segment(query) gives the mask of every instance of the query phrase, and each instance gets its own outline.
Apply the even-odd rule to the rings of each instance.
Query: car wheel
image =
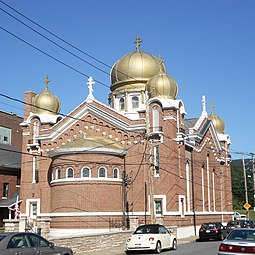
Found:
[[[159,240],[156,244],[155,253],[158,254],[161,252],[161,244]]]
[[[172,243],[172,248],[170,249],[174,250],[177,250],[177,240],[175,238]]]

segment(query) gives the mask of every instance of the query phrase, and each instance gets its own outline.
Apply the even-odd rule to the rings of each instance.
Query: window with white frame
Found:
[[[160,173],[160,169],[159,154],[159,145],[155,145],[157,146],[154,146],[154,164],[155,170],[154,175],[158,177]]]
[[[6,198],[4,199],[8,198],[9,188],[9,183],[3,183],[3,198]]]
[[[139,97],[137,96],[133,96],[132,99],[132,108],[135,109],[139,108]]]
[[[38,213],[38,209],[37,202],[30,202],[29,207],[29,212],[30,218],[36,218]]]
[[[6,127],[0,126],[0,143],[12,144],[11,143],[11,129]]]
[[[90,171],[91,170],[87,167],[83,167],[85,168],[82,168],[81,173],[81,177],[86,178],[86,177],[90,177],[91,176]]]
[[[66,178],[73,178],[74,176],[74,172],[73,168],[69,167],[68,169],[67,167],[66,174]]]
[[[155,212],[156,216],[162,215],[163,214],[163,210],[162,199],[156,199],[154,200],[155,206]]]
[[[32,183],[38,183],[39,179],[39,172],[38,167],[39,169],[38,164],[38,158],[37,156],[33,156],[33,172],[32,179]]]
[[[100,167],[98,171],[98,177],[103,178],[107,177],[107,175],[106,168],[102,167]]]
[[[55,171],[55,177],[56,181],[57,179],[61,179],[61,172],[60,168],[57,168]]]
[[[119,178],[119,169],[115,168],[113,170],[113,178]]]
[[[160,123],[159,118],[159,111],[158,107],[154,107],[152,110],[152,114],[153,126],[153,132],[157,132],[160,131],[160,126],[159,128]]]
[[[120,98],[119,101],[119,109],[120,111],[124,111],[125,107],[125,99],[124,98]]]
[[[37,143],[37,139],[36,138],[39,134],[39,122],[37,119],[35,122],[34,120],[33,127],[33,143]]]

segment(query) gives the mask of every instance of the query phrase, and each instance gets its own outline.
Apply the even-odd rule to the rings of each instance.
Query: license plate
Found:
[[[206,233],[210,233],[210,230],[206,230]]]
[[[135,246],[141,246],[141,243],[135,243]]]

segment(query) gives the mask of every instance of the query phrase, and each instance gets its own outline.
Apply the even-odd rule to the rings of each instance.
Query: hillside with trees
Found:
[[[246,201],[245,188],[245,180],[244,176],[243,163],[241,159],[237,160],[233,160],[231,164],[232,179],[232,183],[233,205],[233,210],[244,210],[243,205],[244,205]],[[250,210],[253,210],[254,206],[254,197],[253,178],[252,161],[250,160],[245,160],[246,178],[247,182],[247,186],[248,202],[251,206]]]

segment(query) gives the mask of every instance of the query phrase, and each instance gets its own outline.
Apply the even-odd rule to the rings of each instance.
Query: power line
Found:
[[[41,53],[47,56],[61,64],[78,73],[88,78],[91,76],[89,75],[88,75],[69,65],[49,54],[35,46],[24,40],[18,36],[9,31],[1,26],[0,28],[7,33],[11,35],[17,39],[28,45]],[[104,86],[109,88],[109,86],[103,83],[98,80],[95,79],[93,80],[100,84]]]

